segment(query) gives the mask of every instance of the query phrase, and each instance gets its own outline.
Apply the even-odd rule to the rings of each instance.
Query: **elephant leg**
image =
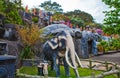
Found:
[[[93,55],[97,55],[97,49],[96,42],[97,41],[93,40],[92,45],[92,53]]]
[[[55,62],[51,61],[51,70],[54,70],[54,63]]]
[[[58,59],[56,53],[53,53],[53,63],[54,65],[53,66],[56,73],[56,76],[59,77],[60,75],[60,67],[58,61]]]
[[[64,56],[63,60],[65,72],[65,75],[69,77],[70,76],[69,67],[69,66],[66,61],[65,57]]]
[[[89,58],[88,49],[88,45],[85,41],[84,44],[83,42],[81,46],[82,52],[82,56],[84,59],[88,59]]]

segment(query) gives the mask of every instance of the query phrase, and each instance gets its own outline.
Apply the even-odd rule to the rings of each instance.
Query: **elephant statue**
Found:
[[[60,76],[60,64],[59,64],[61,59],[63,60],[65,71],[66,76],[69,76],[70,75],[69,70],[69,66],[73,68],[75,70],[76,78],[79,78],[80,77],[77,69],[76,60],[75,58],[77,58],[79,64],[82,68],[82,65],[79,58],[78,57],[75,51],[74,43],[71,35],[68,31],[63,31],[59,32],[56,36],[55,34],[55,37],[47,41],[43,44],[43,52],[42,50],[44,60],[51,61],[51,65],[52,63],[51,67],[52,65],[54,70],[55,70],[57,78],[58,77]]]
[[[83,58],[88,59],[89,58],[89,54],[97,55],[97,49],[96,40],[97,42],[100,38],[99,34],[96,33],[94,29],[94,33],[92,28],[92,31],[85,30],[83,31],[82,32],[81,44],[82,56]]]

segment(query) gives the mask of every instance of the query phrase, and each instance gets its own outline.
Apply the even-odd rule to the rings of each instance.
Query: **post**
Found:
[[[44,77],[44,78],[48,78],[48,63],[44,63],[43,71]]]
[[[39,64],[38,67],[38,75],[41,75],[45,77],[43,78],[48,78],[48,62],[43,62]]]
[[[117,74],[118,78],[120,78],[120,69],[118,69],[119,72]]]
[[[93,68],[97,65],[92,65],[92,61],[90,59],[89,61],[89,65],[86,65],[91,69]]]

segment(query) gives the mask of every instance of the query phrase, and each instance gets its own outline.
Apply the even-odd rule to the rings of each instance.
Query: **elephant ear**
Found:
[[[55,50],[53,49],[57,49],[58,45],[57,40],[57,38],[53,38],[55,39],[52,39],[46,42],[48,43],[48,44],[51,48],[51,49]]]

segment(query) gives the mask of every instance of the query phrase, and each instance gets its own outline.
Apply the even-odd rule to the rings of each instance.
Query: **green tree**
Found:
[[[14,0],[9,1],[11,0],[1,0],[0,2],[0,6],[1,10],[0,8],[0,13],[6,16],[6,18],[5,22],[8,23],[21,24],[22,24],[22,20],[18,13],[18,9],[22,8],[21,7],[20,4],[21,6],[21,1],[20,3],[21,0],[20,1]]]
[[[120,0],[102,0],[105,4],[109,6],[110,9],[108,11],[104,11],[105,15],[104,24],[103,28],[104,32],[108,33],[109,34],[119,34],[120,36],[120,31],[119,33],[120,29]]]
[[[56,12],[63,12],[63,8],[62,10],[61,5],[57,4],[59,3],[48,1],[43,2],[45,3],[41,3],[40,8],[41,6],[44,10],[55,13]]]
[[[83,11],[77,10],[73,10],[75,11],[71,11],[64,14],[67,16],[70,16],[72,18],[72,22],[76,22],[77,20],[77,24],[84,25],[85,26],[89,24],[94,23],[94,19],[93,19],[92,15],[89,14]]]
[[[76,26],[80,26],[78,27],[83,26],[84,22],[81,18],[75,18],[71,17],[71,23],[75,25]]]
[[[4,1],[2,0],[0,0],[0,14],[1,12],[2,14],[5,9],[3,3],[4,5]]]

